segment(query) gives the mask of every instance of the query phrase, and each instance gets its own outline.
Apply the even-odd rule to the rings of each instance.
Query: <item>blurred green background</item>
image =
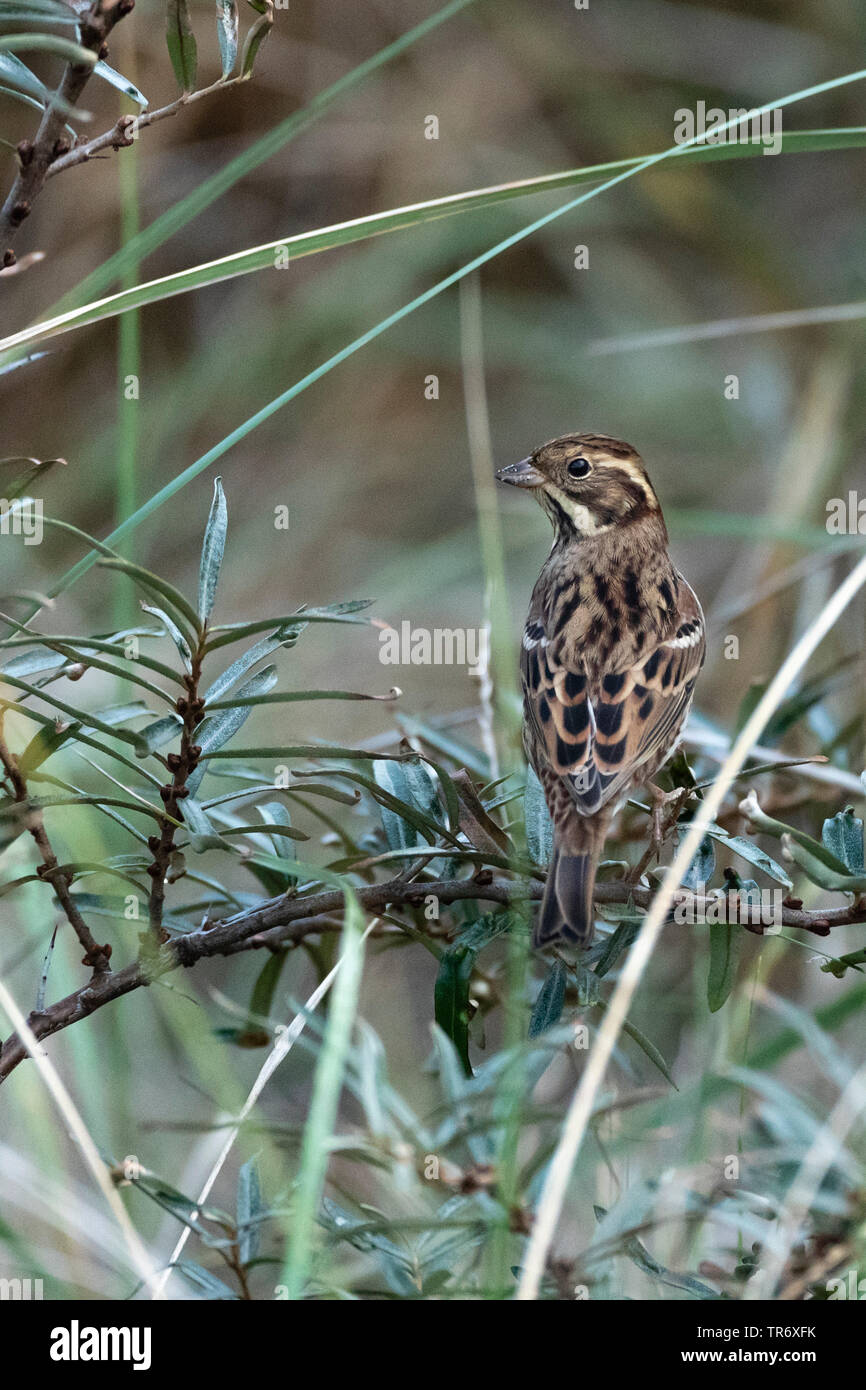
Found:
[[[770,675],[845,568],[844,554],[825,535],[826,500],[864,483],[863,321],[709,335],[700,325],[860,301],[864,295],[864,154],[855,149],[652,170],[589,202],[486,266],[479,281],[492,470],[557,434],[587,428],[627,439],[642,452],[668,517],[675,558],[701,597],[713,628],[698,709],[729,732],[752,682]],[[750,107],[862,65],[864,12],[840,0],[718,4],[609,0],[578,12],[568,0],[478,0],[340,102],[144,261],[145,280],[280,237],[441,195],[666,149],[679,107]],[[248,436],[218,464],[229,503],[229,543],[220,594],[221,622],[361,597],[375,598],[374,616],[398,626],[477,627],[484,620],[484,587],[462,365],[473,302],[452,288],[377,339]],[[140,314],[140,400],[124,400],[118,319],[49,342],[47,356],[4,377],[4,453],[67,459],[45,484],[45,509],[99,536],[280,391],[439,278],[573,194],[561,189],[374,239],[153,305]],[[3,285],[3,333],[35,320],[117,249],[136,222],[143,227],[316,93],[432,11],[418,0],[310,0],[280,11],[251,81],[144,131],[137,145],[51,180],[16,245],[46,259]],[[107,1150],[136,1154],[191,1191],[219,1140],[171,1127],[212,1124],[222,1061],[208,1051],[215,987],[244,1002],[259,962],[242,956],[133,997],[49,1044],[64,1074],[92,1078],[74,1094]],[[286,659],[287,684],[404,692],[401,708],[429,719],[451,716],[459,736],[477,745],[477,683],[458,667],[382,667],[369,630],[317,628]],[[435,962],[421,951],[390,952],[368,962],[360,1011],[386,1036],[397,1083],[421,1086]],[[744,1020],[691,1018],[690,951],[663,947],[639,1014],[666,1055],[691,1065],[722,1054]],[[142,525],[122,551],[192,592],[214,469]],[[279,706],[254,715],[243,743],[326,739],[354,744],[394,729],[388,706]],[[158,3],[140,0],[111,43],[111,60],[158,106],[175,96]],[[543,513],[513,495],[500,498],[514,636],[550,541]],[[105,630],[131,609],[118,579],[94,569],[49,614],[53,631]],[[0,550],[2,588],[45,590],[82,553],[75,541],[53,531],[39,548],[6,541]],[[784,130],[866,125],[866,89],[858,83],[786,109]],[[852,665],[812,734],[850,726],[838,763],[862,768],[862,665]],[[44,1143],[49,1105],[28,1065],[3,1088],[5,1146],[21,1126]],[[25,1000],[45,944],[32,894],[1,954]],[[774,987],[813,1003],[833,997],[837,984],[773,942]],[[304,1115],[307,1067],[299,1054],[272,1085],[273,1113],[297,1123]],[[220,75],[211,2],[191,0],[202,84]],[[824,645],[816,670],[863,646],[863,605],[855,603]],[[112,1283],[69,1239],[65,1279],[94,1294]],[[95,133],[127,108],[110,88],[90,84]],[[0,98],[0,120],[9,141],[33,133],[33,112]],[[52,991],[77,979],[72,948],[52,966]],[[314,971],[299,952],[286,988],[300,998]],[[247,1085],[260,1058],[233,1054],[230,1065]],[[695,325],[674,345],[631,339]],[[30,1159],[45,1173],[62,1160],[45,1147]],[[112,699],[112,679],[92,673],[92,694]],[[274,529],[274,507],[289,506],[289,530]],[[727,635],[740,638],[739,660],[724,659]],[[177,1018],[196,1040],[183,1056]],[[438,117],[439,139],[425,139],[427,116]],[[574,268],[576,246],[588,247],[588,267]],[[424,397],[429,375],[438,377],[438,400]],[[738,399],[725,399],[729,375],[739,378]]]

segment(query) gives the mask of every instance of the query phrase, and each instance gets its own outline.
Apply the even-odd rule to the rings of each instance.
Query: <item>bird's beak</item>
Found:
[[[533,464],[529,457],[519,462],[507,466],[497,471],[495,476],[498,481],[510,484],[520,488],[531,489],[537,488],[543,485],[545,481],[545,477]]]

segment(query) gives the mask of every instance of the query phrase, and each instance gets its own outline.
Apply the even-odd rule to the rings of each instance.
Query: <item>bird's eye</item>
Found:
[[[587,459],[583,457],[577,457],[569,461],[567,468],[568,475],[572,478],[578,479],[586,476],[590,471],[590,465]]]

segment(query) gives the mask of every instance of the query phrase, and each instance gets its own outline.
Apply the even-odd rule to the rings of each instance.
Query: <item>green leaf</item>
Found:
[[[528,1034],[531,1039],[538,1036],[557,1023],[561,1016],[564,1002],[567,979],[566,967],[558,957],[553,963],[544,981],[533,1008],[529,1023]]]
[[[411,228],[439,218],[491,207],[507,200],[614,178],[647,163],[648,156],[635,156],[623,160],[572,169],[447,196],[299,234],[294,234],[223,258],[217,263],[207,262],[109,296],[102,295],[93,302],[62,313],[0,341],[0,354],[41,341],[52,336],[168,297],[256,270],[273,270],[275,248],[286,248],[292,261],[384,233]],[[796,153],[866,146],[866,126],[848,129],[783,132],[782,153]],[[681,147],[681,153],[652,167],[669,171],[673,157],[683,165],[757,156],[764,150],[762,144],[730,144],[711,147]],[[114,257],[94,279],[94,290],[103,289],[119,275],[124,262]],[[146,228],[138,247],[143,255],[162,243],[154,234],[154,228]],[[213,200],[201,194],[201,210]],[[178,226],[186,225],[187,217],[178,217]],[[241,174],[236,171],[228,186]]]
[[[682,887],[692,892],[698,892],[700,885],[708,885],[711,881],[715,867],[715,851],[712,837],[708,833],[702,840],[682,880]]]
[[[104,720],[95,715],[84,712],[42,689],[18,678],[11,677],[8,672],[4,672],[4,682],[52,705],[72,720],[80,723],[83,728],[92,728],[111,735],[135,747],[136,751],[147,751],[139,734],[119,728],[114,728],[108,720]],[[36,717],[32,711],[27,710],[28,717]],[[37,721],[45,723],[44,718]],[[146,710],[147,706],[142,706],[142,710]]]
[[[686,1291],[705,1301],[718,1300],[719,1296],[712,1288],[691,1275],[678,1273],[668,1269],[656,1260],[635,1235],[626,1239],[624,1246],[625,1252],[635,1265],[648,1275],[656,1279],[664,1285]]]
[[[218,42],[221,58],[223,79],[229,78],[237,60],[238,43],[238,13],[236,0],[216,0]]]
[[[710,947],[710,956],[707,985],[707,995],[710,1012],[714,1013],[721,1009],[729,996],[735,984],[740,949],[743,937],[742,930],[737,923],[714,923],[709,925]]]
[[[11,54],[18,50],[25,51],[29,50],[53,53],[76,65],[94,67],[97,61],[95,53],[68,39],[55,35],[40,33],[21,34],[0,36],[0,50]]]
[[[760,806],[756,794],[753,789],[740,803],[740,809],[755,829],[780,839],[787,837],[832,873],[838,876],[845,876],[848,871],[846,865],[824,845],[797,828],[779,821],[765,813]]]
[[[187,1280],[193,1287],[205,1294],[208,1300],[215,1301],[238,1301],[239,1296],[230,1289],[224,1282],[196,1263],[186,1260],[178,1260],[174,1266]]]
[[[0,0],[0,22],[25,22],[37,20],[52,24],[63,23],[74,25],[79,24],[79,17],[72,8],[61,0]]]
[[[306,833],[288,824],[272,824],[269,832],[272,838],[279,840],[306,841],[310,838]],[[248,835],[261,835],[266,828],[257,824],[222,825],[219,833],[225,837]],[[282,858],[286,856],[278,850],[278,856]]]
[[[665,1059],[660,1051],[643,1032],[630,1022],[625,1021],[622,1026],[622,1030],[637,1044],[649,1059],[676,1090],[677,1088]]]
[[[269,629],[280,629],[284,631],[287,641],[294,641],[309,623],[342,623],[368,625],[368,620],[355,617],[357,611],[370,606],[372,600],[359,600],[322,609],[305,609],[296,614],[263,619],[250,622],[210,626],[206,650],[209,652]]]
[[[285,1283],[288,1301],[298,1300],[303,1296],[313,1256],[313,1244],[337,1117],[339,1099],[351,1051],[352,1035],[362,977],[364,954],[364,914],[354,891],[345,881],[322,870],[315,871],[341,890],[344,898],[343,928],[340,941],[339,968],[329,1002],[326,1030],[317,1062],[301,1150],[299,1168],[294,1190],[292,1220],[281,1283]],[[307,866],[299,864],[300,872],[306,872]]]
[[[66,742],[75,735],[81,725],[78,721],[65,726],[62,730],[49,726],[41,727],[26,746],[18,760],[20,771],[25,780]]]
[[[150,592],[157,594],[167,601],[176,614],[186,620],[190,625],[192,633],[197,634],[201,628],[198,615],[180,591],[163,579],[140,566],[120,558],[101,557],[96,561],[100,566],[118,571],[126,575]],[[185,634],[190,645],[194,644],[189,634]]]
[[[715,823],[706,825],[707,835],[717,842],[725,846],[745,861],[762,870],[777,882],[790,889],[793,883],[788,872],[768,854],[744,836],[730,834],[722,827]]]
[[[804,845],[799,834],[785,834],[782,839],[783,847],[788,856],[804,871],[813,882],[833,892],[861,893],[866,891],[866,874],[851,874],[844,868],[838,869],[829,865],[824,857],[828,852],[823,845],[819,846],[821,854],[816,854],[809,848]]]
[[[198,602],[198,613],[203,623],[207,620],[212,610],[223,557],[227,530],[227,507],[220,477],[214,480],[214,493],[205,533],[201,555]]]
[[[195,86],[197,62],[197,48],[190,22],[188,8],[186,0],[166,0],[166,40],[170,58],[178,84],[183,92],[192,91]]]
[[[143,109],[147,109],[148,101],[132,82],[112,68],[105,62],[100,60],[94,68],[94,75],[98,76],[137,103]]]
[[[539,779],[532,768],[528,766],[524,800],[524,809],[527,845],[530,857],[533,862],[543,867],[549,864],[553,851],[554,834],[552,821],[547,806]]]
[[[300,833],[292,829],[289,811],[282,802],[273,801],[261,804],[256,807],[266,824],[278,827],[284,832],[290,832],[288,838],[301,838]],[[288,835],[279,833],[275,830],[271,837],[276,854],[282,858],[292,858],[291,845],[286,840]],[[304,839],[310,838],[304,835]]]
[[[249,30],[244,43],[241,60],[241,72],[244,77],[251,77],[256,57],[261,46],[268,35],[273,25],[273,5],[272,0],[247,0],[251,7],[259,13],[260,17]]]
[[[261,1020],[268,1018],[271,1012],[275,991],[284,967],[289,957],[288,951],[278,951],[270,955],[255,981],[250,1000],[247,1031],[257,1031],[264,1035],[265,1042],[270,1041],[270,1037],[262,1025]]]
[[[604,945],[594,971],[595,975],[599,978],[604,977],[615,964],[621,955],[632,943],[636,937],[643,918],[632,913],[622,919],[616,929],[607,940]]]
[[[822,831],[822,843],[853,875],[861,875],[864,870],[864,827],[863,820],[856,817],[851,809],[849,808],[824,821]]]
[[[423,842],[418,820],[414,816],[410,819],[401,815],[395,804],[400,803],[407,807],[416,808],[416,802],[403,764],[376,761],[373,768],[375,782],[387,796],[387,801],[380,801],[380,814],[387,843],[391,850],[411,848]],[[437,813],[439,800],[434,798]]]
[[[239,1171],[236,1210],[237,1214],[238,1243],[240,1260],[243,1265],[249,1264],[257,1255],[261,1238],[261,1214],[264,1209],[261,1197],[260,1181],[255,1156],[243,1164]]]
[[[434,1007],[435,1021],[455,1046],[467,1078],[473,1075],[469,1055],[469,1024],[470,1006],[469,993],[471,977],[477,953],[465,945],[457,944],[442,956],[434,988]]]
[[[31,485],[37,477],[41,480],[56,464],[65,464],[65,460],[56,458],[44,460],[19,456],[0,459],[0,468],[5,474],[7,470],[13,472],[13,480],[2,482],[2,494],[5,505],[29,493]]]
[[[386,695],[380,695],[335,689],[302,689],[275,692],[271,694],[245,697],[239,695],[209,703],[209,709],[215,710],[233,707],[244,704],[265,705],[317,701],[361,701],[390,702],[398,697],[398,692],[393,690]]]
[[[627,1020],[622,1024],[622,1031],[633,1040],[676,1091],[676,1086],[667,1063],[661,1052],[655,1045],[638,1027]],[[584,971],[578,966],[578,981],[580,990],[582,977],[594,984],[587,990],[588,996],[587,1003],[606,1012],[607,1005],[597,996],[598,980],[592,972]]]

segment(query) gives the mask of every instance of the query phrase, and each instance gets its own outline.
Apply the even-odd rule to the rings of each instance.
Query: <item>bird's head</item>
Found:
[[[660,507],[640,455],[630,445],[607,436],[585,433],[562,436],[541,446],[527,458],[500,470],[495,474],[499,481],[530,490],[549,516],[559,539],[568,540],[589,538],[623,525],[651,518],[661,521]]]

